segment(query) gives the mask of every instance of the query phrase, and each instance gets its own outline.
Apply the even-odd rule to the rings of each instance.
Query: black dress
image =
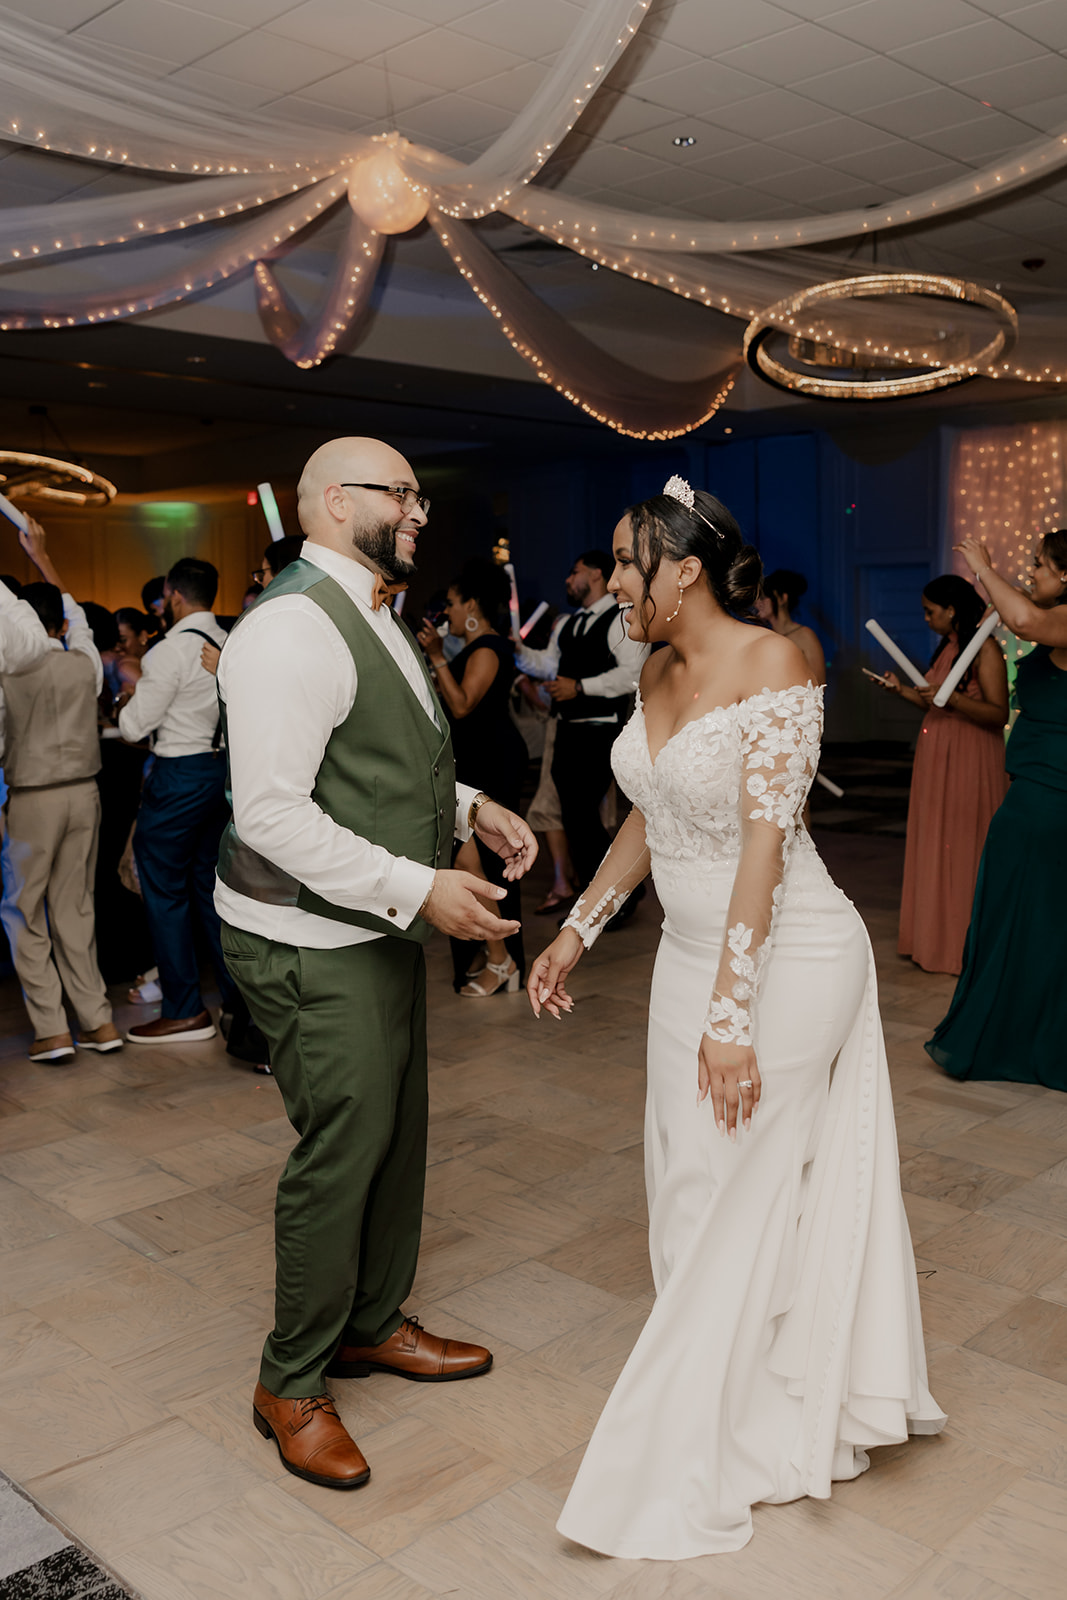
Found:
[[[449,713],[458,782],[480,789],[510,810],[517,812],[529,757],[525,743],[509,713],[510,690],[516,672],[512,643],[498,634],[484,634],[472,641],[449,664],[454,679],[461,685],[468,666],[478,650],[491,649],[498,659],[498,669],[485,695],[465,718]],[[500,917],[517,921],[521,915],[519,885],[505,883],[501,858],[476,840],[481,866],[490,882],[507,888],[506,898],[496,904]],[[453,939],[452,946],[456,989],[463,985],[477,943]],[[524,974],[524,953],[521,932],[506,940],[508,952]]]

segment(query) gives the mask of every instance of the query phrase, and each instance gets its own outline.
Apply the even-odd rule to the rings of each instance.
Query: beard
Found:
[[[409,577],[415,570],[414,563],[398,553],[396,543],[396,525],[389,523],[365,523],[353,522],[352,541],[355,548],[379,569],[384,578],[394,582],[401,581]]]

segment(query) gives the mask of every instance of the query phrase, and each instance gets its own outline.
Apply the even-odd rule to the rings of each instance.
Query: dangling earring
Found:
[[[679,579],[679,596],[678,603],[674,611],[665,619],[668,623],[673,621],[676,618],[680,611],[684,594],[684,587]]]

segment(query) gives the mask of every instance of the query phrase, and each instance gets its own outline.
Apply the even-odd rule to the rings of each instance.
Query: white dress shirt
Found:
[[[31,670],[43,660],[48,648],[48,635],[36,613],[28,602],[16,598],[4,584],[0,581],[0,672],[16,674]]]
[[[218,685],[227,709],[227,735],[236,832],[243,842],[318,895],[339,906],[384,917],[392,907],[400,914],[388,919],[401,929],[411,925],[432,887],[435,869],[392,853],[336,823],[311,798],[328,740],[350,714],[359,686],[352,654],[326,612],[306,594],[289,594],[259,606],[243,619],[221,654]],[[443,730],[444,717],[407,635],[387,605],[373,611],[374,573],[356,561],[307,539],[301,555],[338,581],[395,660],[427,716]],[[271,905],[239,894],[217,878],[214,904],[223,921],[276,942],[312,948],[341,948],[385,935],[290,906]],[[457,838],[468,838],[467,815],[477,791],[457,783]]]
[[[630,638],[622,614],[618,613],[609,627],[608,643],[616,662],[613,668],[579,680],[579,692],[594,698],[615,698],[635,693],[650,647]],[[549,680],[558,676],[560,657],[560,633],[569,619],[565,614],[555,620],[547,649],[533,650],[520,643],[515,646],[515,658],[518,669],[533,678]],[[591,606],[580,610],[574,615],[592,620],[617,605],[614,596],[605,594]],[[616,719],[592,716],[568,719],[576,723],[599,723]]]
[[[204,639],[198,634],[205,634],[221,649],[227,635],[209,611],[196,611],[173,624],[163,639],[149,650],[142,659],[142,674],[132,697],[119,713],[119,730],[126,741],[136,744],[155,731],[154,749],[157,756],[169,758],[211,753],[219,718],[215,678],[200,665]]]
[[[103,665],[84,612],[68,593],[63,593],[62,598],[64,614],[68,625],[66,634],[61,638],[53,638],[49,636],[29,603],[19,600],[16,605],[24,606],[37,624],[43,639],[43,649],[28,659],[28,664],[17,667],[2,665],[0,670],[15,674],[32,669],[40,664],[50,650],[69,650],[85,654],[93,663],[95,692],[98,697],[103,687]],[[0,688],[0,752],[3,748],[6,737],[6,702]],[[27,629],[22,646],[25,650],[27,642],[36,651],[39,642],[35,634]],[[4,624],[0,621],[0,653],[4,643]],[[0,582],[0,591],[11,600],[10,592]],[[0,617],[11,614],[0,610]]]

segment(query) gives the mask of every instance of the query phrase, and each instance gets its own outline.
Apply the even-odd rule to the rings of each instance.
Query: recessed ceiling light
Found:
[[[731,427],[725,427],[723,432],[728,435],[732,434],[733,430]]]
[[[207,358],[202,355],[192,355],[186,357],[187,363],[194,364],[201,364],[205,363]]]
[[[595,262],[591,262],[590,266],[593,271],[599,270],[599,263]]]
[[[696,142],[695,136],[689,135],[678,135],[673,138],[672,142],[675,147],[687,148],[693,146]]]

